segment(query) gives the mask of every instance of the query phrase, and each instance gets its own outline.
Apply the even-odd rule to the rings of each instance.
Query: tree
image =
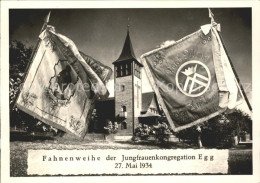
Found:
[[[10,110],[10,124],[11,126],[15,126],[22,127],[27,125],[27,127],[32,126],[30,125],[37,121],[36,120],[30,116],[17,109],[16,107],[12,108],[14,104],[18,94],[22,86],[22,80],[25,73],[25,70],[29,62],[30,56],[32,53],[32,47],[28,47],[23,44],[22,42],[18,41],[11,41],[9,45],[9,71],[10,75],[9,82],[9,88]]]
[[[42,123],[38,120],[20,110],[16,107],[12,107],[16,101],[15,101],[19,92],[22,88],[22,86],[23,78],[26,73],[26,68],[29,63],[32,52],[33,51],[32,46],[27,46],[23,43],[15,40],[16,41],[10,41],[9,46],[9,72],[10,74],[9,83],[10,115],[10,126],[12,127],[14,126],[26,129],[29,132],[41,130],[42,131],[54,131],[56,135],[57,134],[61,134],[63,132],[61,131],[56,129],[48,125]]]
[[[9,94],[10,100],[10,106],[13,106],[14,103],[17,95],[19,91],[21,88],[22,80],[25,73],[25,70],[29,62],[30,56],[32,53],[32,47],[26,47],[22,42],[18,41],[11,41],[9,47],[9,66],[10,80],[9,84],[10,88]]]
[[[231,113],[224,113],[213,118],[205,122],[200,125],[201,131],[201,139],[203,146],[208,147],[231,147],[232,143],[232,138],[243,133],[250,133],[252,138],[252,121],[249,115],[246,114],[241,111],[236,109]],[[175,134],[178,138],[188,141],[190,143],[197,144],[198,135],[199,135],[197,130],[195,126],[181,131]]]
[[[243,112],[240,110],[235,110],[233,113],[227,114],[227,118],[230,120],[233,134],[234,136],[236,135],[240,135],[242,133],[249,133],[251,136],[252,139],[252,121],[251,117],[247,114]]]

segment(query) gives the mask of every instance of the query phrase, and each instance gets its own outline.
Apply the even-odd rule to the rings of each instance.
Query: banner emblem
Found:
[[[206,91],[210,85],[211,77],[210,72],[207,66],[201,62],[196,60],[192,60],[192,61],[185,62],[185,63],[181,65],[177,71],[176,76],[176,83],[178,88],[181,92],[187,96],[192,97],[196,97],[200,96],[206,92]]]

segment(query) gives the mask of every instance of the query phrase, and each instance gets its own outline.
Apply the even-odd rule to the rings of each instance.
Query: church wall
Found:
[[[104,132],[104,127],[107,126],[107,122],[108,120],[113,121],[115,121],[115,115],[114,117],[115,111],[115,101],[113,100],[109,100],[105,101],[98,101],[96,104],[95,108],[98,115],[98,120],[99,121],[95,122],[99,124],[95,124],[95,131],[100,133]]]
[[[142,96],[141,85],[142,87],[141,79],[135,76],[134,77],[134,126],[137,127],[138,123],[138,117],[140,116],[142,108]]]
[[[127,76],[115,78],[115,112],[116,120],[122,109],[122,106],[126,106],[127,118],[125,121],[127,122],[127,129],[125,129],[121,130],[121,126],[119,123],[119,127],[118,134],[131,135],[133,134],[133,117],[132,119],[133,113],[133,99],[132,90],[133,88],[132,75],[128,76]],[[125,87],[124,91],[121,91],[121,86],[124,85]]]

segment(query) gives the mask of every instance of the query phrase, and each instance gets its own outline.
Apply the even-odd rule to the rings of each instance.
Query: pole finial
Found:
[[[45,23],[49,23],[50,16],[51,12],[51,9],[46,16],[44,21]]]
[[[130,18],[128,16],[127,27],[127,31],[129,31],[130,25]]]
[[[43,31],[47,26],[49,22],[51,11],[49,11],[44,20],[44,23],[40,32],[40,33],[43,32]]]
[[[212,9],[208,8],[209,14],[209,18],[211,19],[211,23],[212,25],[216,24],[215,20],[214,19],[214,15],[211,10]]]

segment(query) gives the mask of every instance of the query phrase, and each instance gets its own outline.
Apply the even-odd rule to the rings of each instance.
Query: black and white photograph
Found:
[[[68,178],[82,178],[87,182],[88,178],[99,177],[108,181],[114,178],[141,177],[152,179],[158,176],[174,180],[177,176],[187,176],[191,181],[193,177],[220,177],[223,181],[227,175],[248,176],[253,180],[255,173],[253,151],[260,148],[255,146],[255,137],[259,142],[259,134],[253,133],[253,104],[252,97],[253,81],[253,22],[255,9],[251,6],[238,7],[226,6],[176,7],[172,5],[168,7],[105,7],[101,6],[90,7],[84,6],[76,8],[55,6],[46,8],[40,6],[26,7],[5,7],[7,15],[5,28],[7,35],[1,34],[6,44],[5,60],[1,59],[1,70],[8,67],[6,80],[1,90],[1,115],[8,116],[7,121],[2,120],[1,170],[7,170],[6,180],[25,181],[33,177],[42,181],[46,178],[60,178],[54,182],[64,181]],[[8,106],[3,105],[3,98],[8,101]]]

